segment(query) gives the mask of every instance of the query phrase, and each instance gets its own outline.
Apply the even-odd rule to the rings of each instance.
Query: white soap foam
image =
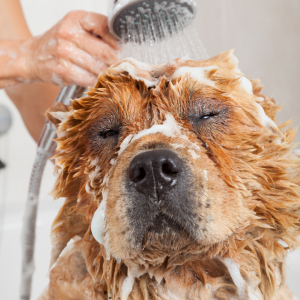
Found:
[[[107,189],[103,188],[102,193],[103,197],[101,202],[99,206],[94,214],[91,224],[91,230],[94,237],[100,244],[104,245],[104,238],[106,223],[106,201],[108,192]]]
[[[123,282],[121,290],[121,300],[127,300],[129,295],[131,292],[132,291],[135,279],[140,277],[146,273],[146,269],[142,270],[139,269],[139,265],[134,265],[136,266],[128,266],[128,274],[124,281]]]
[[[51,38],[48,42],[48,46],[52,47],[56,45],[57,44],[57,40],[53,38]]]
[[[12,59],[16,59],[18,57],[18,53],[15,51],[0,49],[0,57],[3,56],[7,56],[11,58]]]
[[[258,103],[254,102],[254,103],[257,108],[258,115],[259,119],[263,126],[264,126],[275,132],[278,131],[278,128],[275,122],[267,116],[262,106]],[[239,79],[240,83],[240,87],[244,89],[247,93],[253,95],[253,87],[251,81],[245,77],[240,77]],[[263,97],[256,97],[259,102],[265,101]],[[281,140],[279,139],[274,140],[275,144],[281,144]]]
[[[61,87],[62,87],[64,86],[62,78],[55,73],[52,73],[51,78],[52,82],[56,84]]]
[[[263,108],[260,104],[256,103],[254,104],[256,105],[259,119],[263,126],[264,126],[272,130],[278,131],[278,128],[275,122],[268,117],[265,113]]]
[[[61,121],[61,122],[65,122],[68,118],[70,115],[71,117],[71,112],[64,112],[59,111],[55,112],[50,112],[51,115],[55,118]]]
[[[186,147],[182,144],[176,144],[172,143],[170,145],[175,149],[184,148]]]
[[[259,287],[260,281],[256,274],[254,273],[252,278],[249,277],[247,280],[246,285],[247,283],[247,293],[249,300],[263,300],[264,298],[261,291]]]
[[[249,300],[263,300],[264,298],[258,286],[255,288],[254,288],[249,285],[247,285],[248,289],[248,294]]]
[[[126,62],[123,62],[119,65],[113,68],[111,68],[121,73],[125,71],[129,73],[134,79],[143,81],[148,88],[151,87],[158,85],[159,81],[158,79],[152,81],[136,75],[137,74],[137,70],[135,66],[130,63],[131,62]]]
[[[92,16],[91,12],[87,12],[89,13],[85,16],[84,20],[91,28],[95,28],[96,25],[94,21],[93,22],[94,18],[92,18]]]
[[[88,181],[85,186],[85,189],[87,193],[93,195],[94,193],[91,189]]]
[[[129,134],[124,140],[121,144],[120,146],[120,150],[118,151],[118,155],[120,155],[132,142],[145,136],[148,135],[152,134],[161,133],[169,137],[177,137],[184,140],[188,144],[188,148],[193,150],[196,151],[200,151],[201,149],[199,146],[191,142],[190,141],[186,135],[182,133],[183,128],[177,123],[174,117],[170,114],[166,114],[165,117],[165,121],[161,124],[154,124],[151,128],[147,129],[141,131],[135,135]],[[175,149],[181,147],[187,147],[186,145],[179,146],[177,143]]]
[[[96,166],[95,170],[90,173],[88,174],[90,175],[88,175],[91,181],[92,184],[94,180],[94,179],[98,177],[101,173],[100,170],[100,166],[98,166],[100,165]]]
[[[115,67],[113,67],[113,69],[119,72],[122,72],[127,71],[130,75],[134,76],[136,73],[136,69],[134,65],[129,62],[125,62],[127,61],[123,62],[117,66]]]
[[[240,266],[232,259],[227,257],[223,259],[219,256],[218,255],[218,259],[222,261],[225,265],[226,266],[235,285],[236,285],[239,296],[243,299],[245,298],[246,290],[246,284],[240,272]]]
[[[194,159],[196,160],[197,159],[201,157],[192,149],[188,149],[188,151],[191,155],[193,158]]]
[[[122,287],[122,289],[121,300],[127,300],[129,295],[131,292],[132,291],[135,279],[135,277],[131,275],[128,275],[123,282]]]
[[[211,66],[207,67],[182,67],[177,69],[172,76],[172,79],[175,78],[183,76],[186,77],[188,73],[189,77],[201,83],[212,86],[215,86],[215,83],[207,78],[206,74],[212,70],[216,70],[220,69],[216,66]]]
[[[243,76],[239,78],[240,86],[243,89],[249,94],[253,95],[253,87],[251,81],[247,78]]]
[[[165,121],[161,124],[156,124],[151,127],[152,128],[146,129],[141,131],[132,138],[131,142],[132,142],[144,136],[152,134],[161,133],[169,137],[175,136],[181,134],[181,129],[180,127],[172,115],[166,113],[165,117]]]
[[[94,237],[99,243],[103,245],[106,251],[106,260],[110,260],[111,251],[110,250],[109,237],[109,233],[107,224],[106,211],[106,204],[108,196],[108,189],[109,185],[108,185],[111,169],[105,176],[102,183],[102,200],[99,206],[95,212],[91,224],[91,230]],[[99,160],[98,156],[97,158],[90,162],[91,165],[96,165]],[[120,263],[120,258],[113,255],[117,260]],[[99,172],[100,166],[96,166],[96,170],[93,173],[98,169]],[[92,180],[91,179],[90,183],[93,188]]]
[[[127,148],[130,143],[132,138],[133,138],[133,135],[131,134],[127,136],[123,141],[120,146],[120,150],[118,152],[119,155]]]
[[[92,166],[96,166],[97,165],[99,161],[99,157],[96,157],[95,159],[90,162],[91,167]]]

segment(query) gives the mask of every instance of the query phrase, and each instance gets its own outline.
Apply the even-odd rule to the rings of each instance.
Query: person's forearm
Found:
[[[4,88],[21,83],[26,83],[31,79],[27,77],[26,63],[26,56],[23,52],[27,51],[23,45],[24,42],[19,40],[0,40],[0,88]]]
[[[44,113],[47,108],[51,106],[55,98],[59,91],[59,87],[53,85],[49,83],[35,82],[37,83],[24,84],[20,83],[27,80],[26,69],[26,63],[24,59],[20,58],[17,60],[11,61],[21,52],[20,45],[23,40],[30,38],[31,34],[26,23],[19,0],[0,0],[0,37],[3,48],[0,47],[0,66],[14,66],[10,70],[0,67],[0,88],[6,87],[5,90],[10,99],[11,99],[18,109],[29,132],[36,142],[37,141],[44,125],[45,119]],[[6,40],[13,39],[9,41]]]
[[[26,52],[28,49],[26,47],[27,41],[9,40],[11,41],[0,41],[0,88],[5,88],[5,91],[8,96],[13,102],[19,111],[26,127],[33,139],[37,142],[45,122],[45,118],[44,114],[47,108],[51,106],[55,99],[58,93],[60,88],[49,83],[35,82],[28,74],[26,58]]]

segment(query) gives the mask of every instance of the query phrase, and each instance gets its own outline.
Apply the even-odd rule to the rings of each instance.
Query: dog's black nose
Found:
[[[183,163],[181,159],[173,152],[168,150],[153,150],[151,151],[144,152],[134,157],[130,164],[128,176],[130,181],[132,182],[137,190],[142,193],[153,197],[154,199],[158,200],[162,194],[171,189],[175,186],[181,174],[182,170]]]

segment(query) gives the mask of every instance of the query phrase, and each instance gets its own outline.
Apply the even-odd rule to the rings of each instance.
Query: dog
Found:
[[[65,202],[53,223],[51,234],[52,244],[50,282],[40,299],[79,299],[149,300],[236,299],[278,300],[297,299],[286,286],[285,263],[287,253],[299,246],[300,220],[299,158],[293,154],[295,131],[287,123],[277,126],[274,118],[280,108],[272,99],[261,94],[262,87],[258,80],[249,80],[239,71],[237,58],[229,51],[206,60],[199,61],[176,59],[168,63],[156,66],[125,58],[100,75],[96,85],[88,91],[85,97],[73,100],[70,107],[58,104],[48,110],[47,116],[57,129],[57,148],[54,156],[57,179],[52,193],[55,198],[66,197]]]

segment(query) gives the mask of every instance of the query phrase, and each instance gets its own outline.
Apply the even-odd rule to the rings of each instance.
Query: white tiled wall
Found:
[[[198,10],[195,25],[206,47],[211,55],[233,48],[237,49],[236,54],[240,60],[240,66],[242,71],[253,78],[259,77],[266,86],[265,93],[274,96],[278,103],[285,105],[281,120],[292,118],[299,122],[300,104],[300,98],[298,86],[300,63],[300,0],[197,0]],[[0,218],[5,206],[5,218],[0,220],[4,225],[4,229],[0,230],[0,299],[18,299],[18,290],[20,278],[20,238],[22,222],[22,217],[30,173],[35,154],[35,144],[27,132],[17,111],[9,101],[4,92],[0,90],[0,101],[10,108],[13,114],[14,122],[9,134],[0,140],[0,158],[6,161],[8,166],[5,172],[0,173]],[[52,165],[48,163],[43,177],[38,218],[36,256],[36,269],[33,285],[33,300],[39,295],[47,284],[47,277],[50,249],[50,242],[49,235],[51,223],[61,204],[60,200],[54,203],[48,194],[53,184]],[[83,9],[103,13],[107,11],[109,1],[103,0],[21,0],[32,34],[41,34],[66,14],[70,9]],[[288,282],[293,292],[300,298],[300,249],[289,256],[288,261]]]

